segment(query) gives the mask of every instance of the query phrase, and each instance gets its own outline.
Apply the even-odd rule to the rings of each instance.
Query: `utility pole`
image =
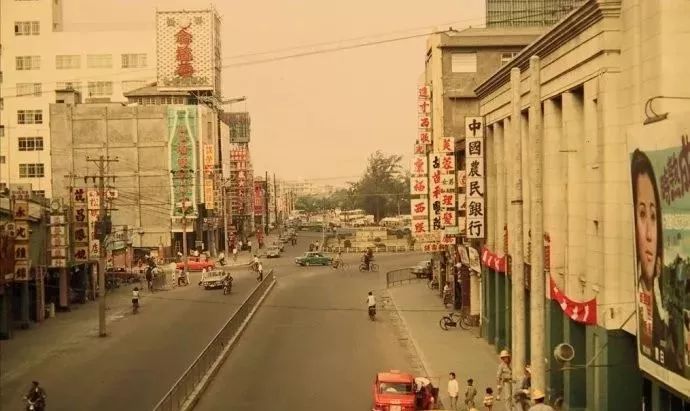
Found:
[[[101,292],[99,303],[99,336],[104,338],[107,334],[106,327],[106,286],[105,282],[106,258],[106,244],[105,240],[109,230],[106,220],[107,215],[106,202],[106,188],[105,181],[108,177],[114,179],[114,176],[105,175],[110,163],[120,161],[116,158],[112,158],[101,155],[97,158],[87,157],[87,161],[95,164],[98,170],[98,175],[89,176],[85,176],[85,181],[89,178],[98,180],[99,210],[99,217],[97,223],[97,227],[98,239],[100,243],[100,250],[98,266],[98,281]]]
[[[278,216],[278,195],[276,178],[275,171],[273,174],[273,179],[274,193],[273,197],[274,207],[274,211],[276,220],[276,224],[279,225],[280,223]]]
[[[268,171],[266,171],[265,174],[265,180],[266,184],[265,187],[266,187],[264,192],[265,194],[265,207],[266,211],[265,216],[266,214],[265,227],[265,234],[268,234],[269,230],[270,217],[269,196],[269,182]]]
[[[525,311],[525,291],[523,250],[523,205],[522,178],[521,103],[521,94],[520,89],[521,77],[519,68],[512,68],[510,76],[512,97],[511,132],[511,137],[514,143],[513,148],[513,167],[512,179],[513,186],[511,206],[513,211],[513,231],[509,236],[509,243],[513,244],[511,256],[512,261],[511,268],[512,290],[512,314],[513,376],[518,378],[523,375],[526,352],[525,348],[526,336]]]
[[[229,210],[228,204],[229,202],[227,198],[227,192],[225,184],[226,184],[226,180],[222,180],[222,199],[223,209],[224,245],[223,249],[226,257],[231,250],[228,250],[229,237],[228,228],[228,208]]]
[[[543,330],[545,330],[545,302],[544,249],[543,202],[543,134],[541,101],[540,60],[539,56],[531,56],[530,61],[530,93],[531,99],[529,117],[532,159],[531,164],[531,179],[532,183],[531,194],[531,230],[532,236],[530,298],[530,327],[536,332],[531,336],[530,362],[532,373],[531,385],[538,389],[545,389],[545,338]]]

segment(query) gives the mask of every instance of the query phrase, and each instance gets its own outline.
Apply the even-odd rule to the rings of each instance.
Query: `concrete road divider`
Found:
[[[235,314],[230,318],[171,388],[154,408],[154,411],[186,411],[192,409],[235,344],[239,339],[251,319],[265,298],[272,289],[276,281],[273,270],[269,270],[265,277],[239,307]]]

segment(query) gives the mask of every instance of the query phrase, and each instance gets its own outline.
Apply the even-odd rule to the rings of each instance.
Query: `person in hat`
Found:
[[[526,364],[524,371],[524,375],[520,381],[517,392],[516,391],[515,396],[516,404],[520,405],[520,410],[526,411],[530,408],[530,404],[529,397],[530,399],[531,377],[531,369],[529,364]]]
[[[512,379],[511,356],[507,350],[502,350],[499,356],[501,360],[497,372],[497,393],[496,400],[499,401],[502,397],[505,401],[506,409],[508,411],[512,411]]]
[[[545,395],[543,391],[539,389],[535,389],[532,393],[532,399],[535,404],[531,407],[530,407],[528,411],[555,411],[552,407],[544,403],[545,399]]]

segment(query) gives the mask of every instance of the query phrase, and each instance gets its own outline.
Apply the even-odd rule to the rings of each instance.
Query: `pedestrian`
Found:
[[[259,262],[257,266],[257,270],[258,274],[257,281],[261,282],[262,280],[263,282],[263,266],[261,262]]]
[[[524,371],[524,375],[520,382],[515,395],[516,404],[520,406],[520,411],[526,411],[530,408],[530,404],[529,397],[530,399],[531,377],[531,369],[529,364],[526,364]]]
[[[253,252],[252,248],[252,244],[251,240],[248,240],[247,243],[248,250],[251,254]]]
[[[494,401],[493,390],[491,387],[487,387],[485,391],[485,395],[483,400],[483,404],[486,408],[488,411],[492,411]]]
[[[456,410],[457,406],[459,391],[459,385],[456,379],[456,375],[454,372],[450,372],[449,375],[448,390],[448,394],[450,398],[450,406],[452,410]]]
[[[242,251],[243,249],[244,244],[242,240],[240,240],[239,243],[239,251]]]
[[[237,257],[238,251],[236,246],[233,246],[232,252],[233,254],[233,261],[237,262]]]
[[[511,356],[507,350],[502,350],[499,356],[501,361],[497,370],[497,393],[496,400],[500,401],[502,397],[504,399],[507,411],[512,411],[512,379]]]
[[[532,394],[532,399],[535,404],[531,407],[530,407],[528,411],[555,411],[552,407],[544,403],[545,395],[543,391],[539,389],[535,389]]]
[[[471,378],[467,380],[467,387],[465,393],[464,403],[467,408],[470,409],[475,407],[475,398],[477,394],[477,390],[476,389],[473,385],[473,379]]]
[[[452,298],[450,285],[450,281],[447,281],[443,288],[443,298],[444,308],[448,307],[447,306],[447,305],[452,304]]]

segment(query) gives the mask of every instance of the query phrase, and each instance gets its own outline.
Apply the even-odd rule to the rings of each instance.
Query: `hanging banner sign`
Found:
[[[485,238],[485,211],[484,206],[485,184],[485,177],[484,160],[485,156],[484,135],[484,125],[482,117],[466,117],[465,121],[466,159],[466,200],[467,204],[466,215],[466,232],[467,238],[478,239]]]
[[[558,303],[563,311],[571,320],[588,325],[596,325],[597,321],[597,303],[596,298],[586,302],[577,302],[569,298],[559,289],[551,276],[549,276],[550,286],[550,298]]]
[[[490,251],[488,248],[484,247],[481,251],[481,258],[482,264],[488,268],[501,273],[506,273],[506,257],[500,257],[496,254]]]

